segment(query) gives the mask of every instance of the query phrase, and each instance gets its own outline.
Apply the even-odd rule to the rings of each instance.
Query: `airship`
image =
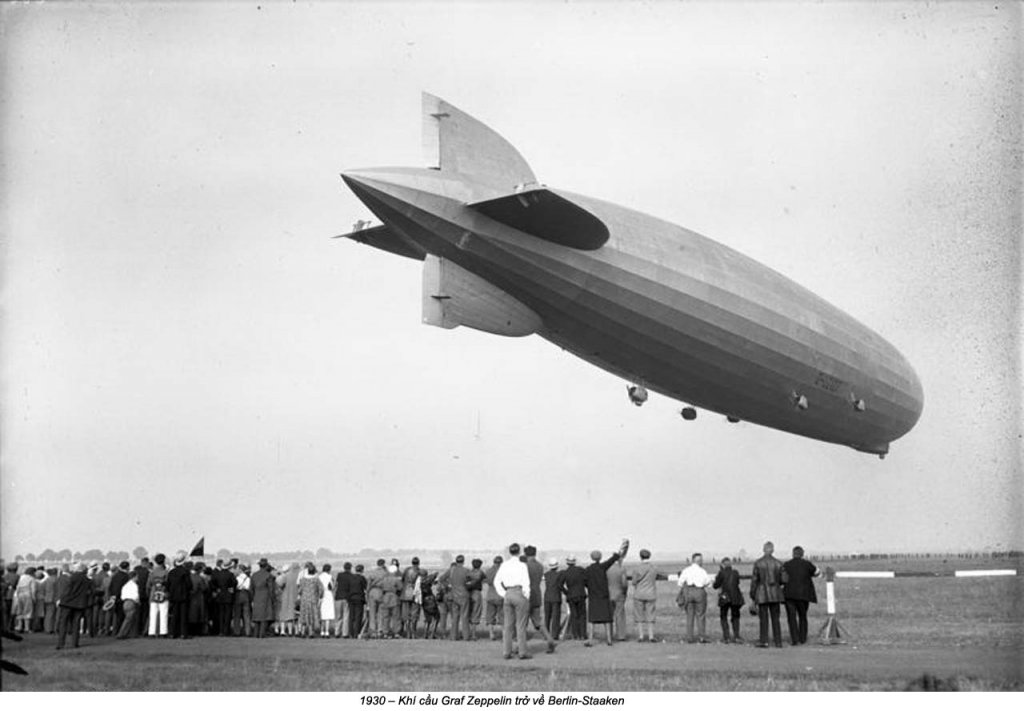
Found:
[[[527,162],[511,144],[485,124],[438,97],[422,94],[422,134],[427,167],[380,167],[343,171],[342,180],[378,219],[358,222],[343,237],[399,256],[422,261],[422,322],[443,328],[463,326],[506,337],[539,336],[627,382],[628,400],[641,406],[651,391],[681,402],[683,419],[692,420],[700,410],[885,457],[892,442],[912,430],[923,409],[923,389],[910,363],[892,344],[845,312],[776,271],[710,238],[641,212],[539,183]]]

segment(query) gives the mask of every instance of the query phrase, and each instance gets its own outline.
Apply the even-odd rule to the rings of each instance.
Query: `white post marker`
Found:
[[[1017,571],[1012,569],[997,569],[993,570],[958,570],[954,571],[954,577],[986,577],[1009,576],[1013,576],[1017,575]]]
[[[844,644],[848,641],[844,638],[849,636],[847,632],[838,621],[836,614],[835,585],[834,581],[836,574],[833,568],[827,567],[825,572],[826,584],[827,619],[818,634],[819,642],[826,645]]]

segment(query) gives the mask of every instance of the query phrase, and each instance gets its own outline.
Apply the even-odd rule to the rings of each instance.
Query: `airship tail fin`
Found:
[[[517,186],[536,184],[536,178],[524,158],[508,141],[481,122],[440,98],[424,92],[422,96],[423,146],[427,166],[438,170],[463,174],[494,188],[496,195],[509,193]]]
[[[427,253],[420,246],[412,242],[385,225],[381,225],[373,227],[366,227],[364,222],[360,221],[356,223],[354,231],[335,236],[335,238],[347,238],[391,253],[421,261],[425,259]]]

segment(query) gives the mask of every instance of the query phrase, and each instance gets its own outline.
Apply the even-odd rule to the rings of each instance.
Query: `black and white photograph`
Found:
[[[1024,432],[1021,376],[1024,31],[1021,2],[600,2],[29,2],[0,4],[0,536],[4,692],[335,692],[343,706],[628,706],[681,702],[680,693],[760,692],[1018,692],[1024,690]]]

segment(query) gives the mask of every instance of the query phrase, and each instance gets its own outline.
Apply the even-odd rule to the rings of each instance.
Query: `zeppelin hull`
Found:
[[[343,173],[346,183],[388,228],[376,238],[403,256],[443,258],[492,286],[535,317],[529,329],[587,361],[656,392],[724,415],[881,455],[916,424],[924,402],[921,385],[909,363],[891,344],[849,315],[779,273],[706,237],[659,219],[606,202],[537,185],[518,153],[502,140],[487,140],[490,151],[512,151],[503,162],[493,155],[477,155],[465,146],[454,170],[442,160],[436,169],[381,168]],[[431,97],[427,125],[440,129],[441,145],[471,145],[490,130],[448,104]],[[370,243],[357,232],[351,238]]]

